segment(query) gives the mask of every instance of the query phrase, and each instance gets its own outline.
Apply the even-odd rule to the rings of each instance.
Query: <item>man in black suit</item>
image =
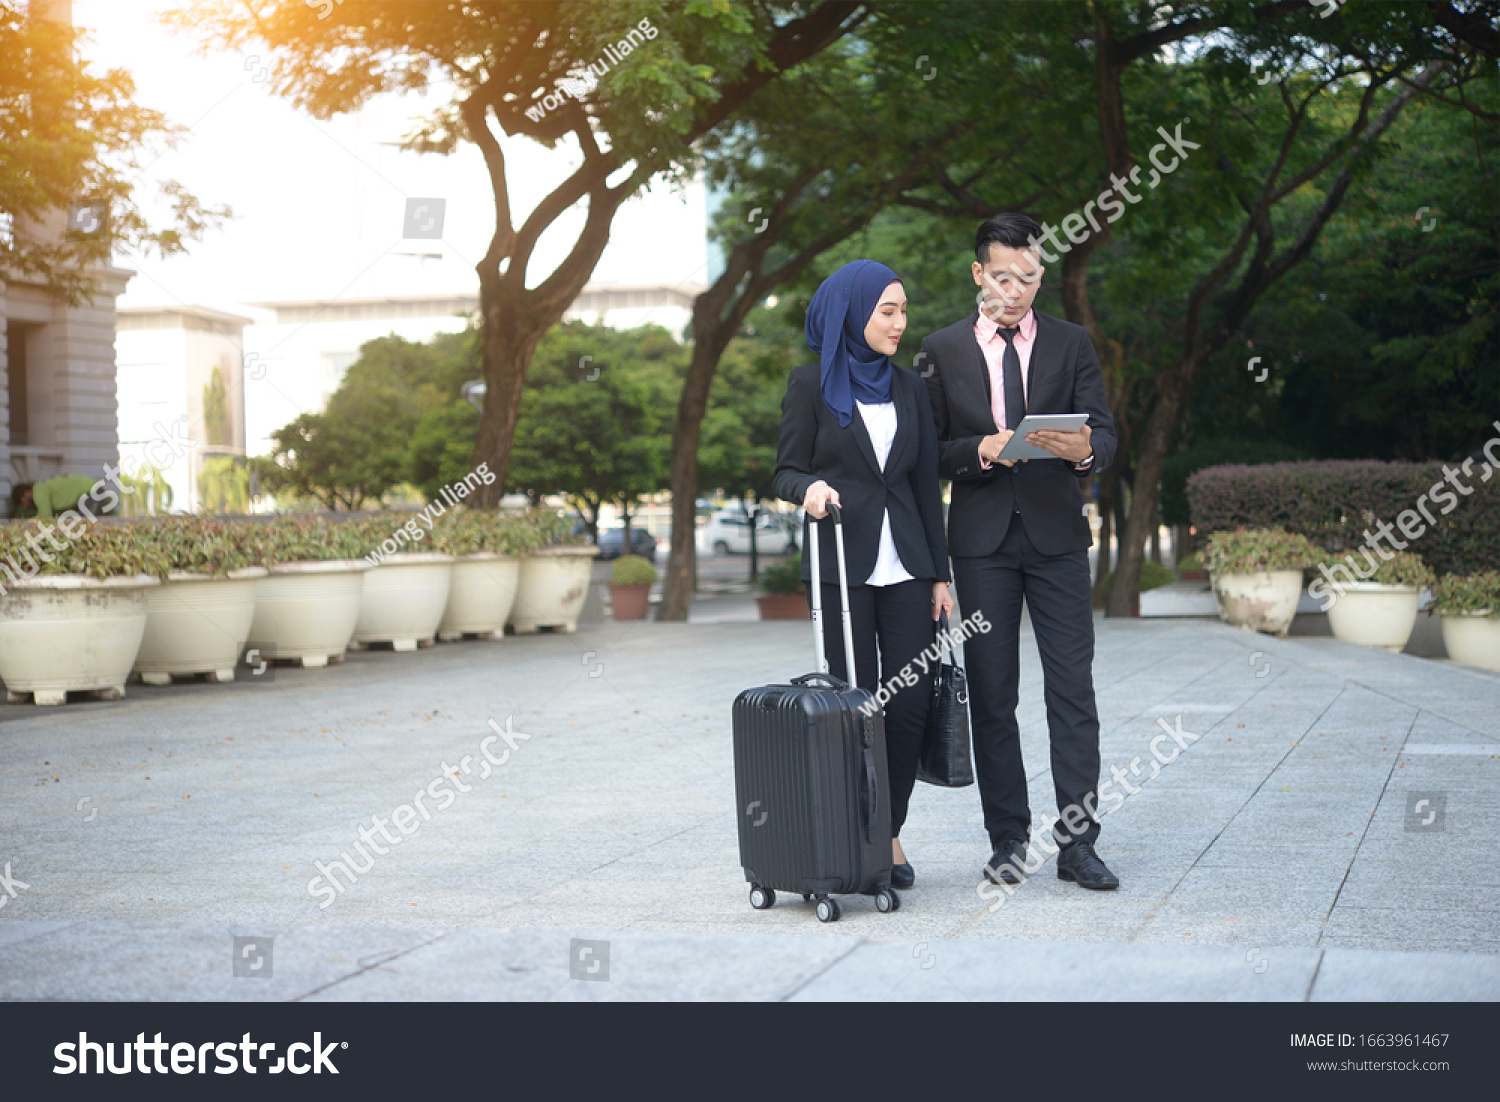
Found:
[[[1094,637],[1088,552],[1092,542],[1078,481],[1108,466],[1117,444],[1099,362],[1085,329],[1031,308],[1044,271],[1037,247],[1043,229],[1025,214],[996,214],[979,228],[972,273],[982,305],[975,314],[926,338],[918,362],[927,379],[940,443],[940,474],[952,482],[947,534],[959,604],[966,615],[981,611],[995,628],[965,642],[977,778],[992,855],[983,872],[991,882],[1017,884],[1027,861],[1031,817],[1016,714],[1019,679],[1019,628],[1023,597],[1032,621],[1043,668],[1054,786],[1061,817],[1051,830],[1059,846],[1058,877],[1094,890],[1118,888],[1118,881],[1094,851],[1098,835],[1099,725],[1092,681]],[[1016,461],[997,458],[1025,414],[1087,413],[1088,423],[1076,433],[1038,432],[1025,440],[1053,456]]]

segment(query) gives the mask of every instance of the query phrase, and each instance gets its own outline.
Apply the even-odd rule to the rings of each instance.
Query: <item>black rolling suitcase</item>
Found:
[[[882,913],[900,908],[900,897],[890,886],[892,862],[889,787],[883,716],[871,692],[850,686],[829,674],[823,643],[818,539],[810,538],[813,622],[819,671],[783,684],[747,689],[735,699],[732,715],[741,862],[755,909],[773,907],[777,890],[801,893],[805,902],[816,900],[819,920],[836,921],[842,912],[836,895],[868,894]],[[837,549],[847,670],[855,669],[839,507],[830,505]]]

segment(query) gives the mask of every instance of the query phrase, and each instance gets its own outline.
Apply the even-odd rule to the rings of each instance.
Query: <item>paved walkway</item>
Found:
[[[1009,896],[980,898],[978,871],[987,854],[975,790],[919,788],[903,839],[919,878],[895,915],[850,898],[839,923],[823,926],[800,898],[752,911],[738,865],[728,706],[739,689],[804,672],[811,662],[807,623],[600,624],[565,635],[448,644],[414,654],[365,651],[328,670],[279,669],[229,685],[132,686],[124,702],[0,708],[0,909],[0,999],[388,999],[1494,999],[1500,996],[1500,734],[1500,676],[1315,638],[1275,640],[1204,621],[1100,621],[1097,669],[1106,771],[1142,760],[1136,791],[1106,819],[1099,849],[1124,882],[1117,893],[1086,893],[1045,869]],[[1035,811],[1052,810],[1039,665],[1026,628],[1021,719]],[[344,890],[308,894],[317,867],[355,852],[358,828],[395,815],[412,830]],[[1149,741],[1179,720],[1190,746],[1152,777]],[[505,763],[486,773],[480,744],[510,717],[513,746]],[[455,798],[436,781],[450,769],[469,790]],[[396,810],[425,788],[421,816]]]

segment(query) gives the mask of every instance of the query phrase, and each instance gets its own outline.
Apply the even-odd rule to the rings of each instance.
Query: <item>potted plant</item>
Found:
[[[55,522],[33,521],[0,525],[0,680],[4,679],[8,703],[22,702],[29,693],[38,705],[64,704],[67,691],[92,691],[99,699],[120,700],[147,623],[146,591],[159,585],[169,568],[157,545],[126,526],[85,522],[76,514],[66,513]]]
[[[460,639],[464,634],[501,635],[516,596],[522,559],[540,544],[540,535],[524,516],[502,513],[494,509],[453,506],[437,521],[432,536],[434,547],[455,556],[450,592],[438,629],[439,640]]]
[[[436,525],[430,513],[419,514],[385,511],[345,522],[366,548],[366,558],[374,567],[364,577],[359,613],[349,646],[357,648],[388,641],[397,652],[415,651],[419,645],[432,645],[449,598],[454,556],[435,549],[426,537],[433,528],[420,517],[426,516]]]
[[[571,521],[550,509],[537,507],[524,515],[524,522],[533,529],[537,546],[521,561],[516,596],[509,619],[517,635],[533,633],[545,627],[568,633],[574,632],[590,587],[593,558],[599,550],[582,535],[574,535]]]
[[[639,620],[645,618],[649,607],[649,592],[658,575],[655,566],[642,556],[630,554],[621,556],[614,561],[612,568],[611,601],[614,620]]]
[[[274,517],[261,534],[269,575],[258,582],[256,607],[246,646],[247,661],[252,651],[261,659],[293,659],[310,668],[340,662],[359,618],[364,575],[373,565],[362,556],[369,550],[357,528],[315,517]]]
[[[267,576],[262,525],[207,520],[184,516],[144,520],[130,526],[133,532],[159,549],[169,569],[164,584],[146,591],[147,622],[133,669],[146,684],[167,685],[174,675],[207,674],[210,681],[230,681],[249,633],[256,606],[258,580]]]
[[[1301,590],[1302,571],[1319,560],[1321,552],[1303,536],[1280,529],[1241,529],[1217,532],[1210,536],[1204,559],[1223,621],[1250,630],[1285,636],[1294,618]]]
[[[1464,576],[1446,574],[1433,586],[1433,596],[1427,611],[1439,614],[1442,636],[1449,658],[1458,663],[1493,670],[1500,670],[1500,570]]]
[[[760,620],[779,620],[810,619],[810,613],[801,576],[801,554],[793,554],[767,567],[760,575],[759,583],[762,593],[756,597]]]
[[[1341,581],[1330,592],[1331,603],[1327,607],[1329,625],[1335,637],[1341,640],[1398,652],[1404,649],[1416,622],[1421,590],[1434,584],[1435,575],[1415,553],[1394,551],[1389,559],[1382,559],[1368,579],[1349,582]],[[1328,554],[1321,560],[1328,566],[1345,562],[1345,557]]]
[[[1193,553],[1182,559],[1177,565],[1177,575],[1180,580],[1186,582],[1207,582],[1207,575],[1202,558],[1199,554]]]

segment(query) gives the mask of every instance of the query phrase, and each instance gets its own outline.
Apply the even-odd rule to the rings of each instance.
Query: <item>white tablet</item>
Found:
[[[1035,431],[1078,432],[1086,423],[1089,416],[1085,413],[1069,413],[1065,414],[1038,414],[1025,416],[1017,430],[999,454],[998,459],[1006,460],[1040,458],[1057,458],[1050,453],[1026,443],[1025,437]]]

